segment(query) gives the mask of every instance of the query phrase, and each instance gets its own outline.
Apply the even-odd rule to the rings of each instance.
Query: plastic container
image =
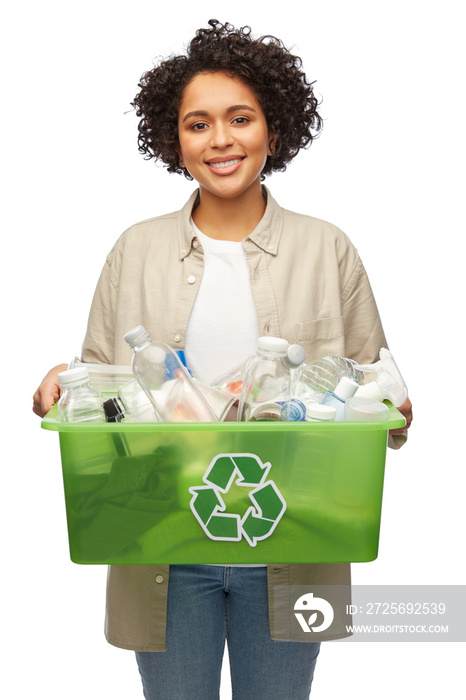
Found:
[[[382,421],[388,419],[388,409],[386,405],[378,400],[371,399],[361,396],[354,396],[345,401],[344,412],[344,421]]]
[[[56,406],[43,420],[42,428],[59,433],[71,559],[80,564],[168,564],[371,561],[377,556],[388,429],[403,427],[406,421],[390,404],[388,420],[376,422],[337,422],[153,423],[113,423],[86,425],[59,423]]]
[[[77,356],[69,363],[69,369],[79,367],[83,367],[87,369],[91,386],[101,393],[106,392],[114,387],[119,387],[134,378],[131,366],[113,365],[98,363],[88,363],[82,362]]]

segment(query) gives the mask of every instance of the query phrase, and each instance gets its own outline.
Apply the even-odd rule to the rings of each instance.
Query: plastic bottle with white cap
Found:
[[[282,412],[285,416],[289,410],[291,395],[291,367],[296,365],[296,360],[293,356],[293,349],[291,361],[288,355],[289,343],[284,339],[271,336],[263,336],[258,339],[257,352],[247,363],[238,410],[238,421],[263,420],[281,420]]]
[[[106,420],[102,405],[102,399],[100,394],[90,384],[88,370],[84,367],[77,367],[60,373],[58,377],[63,392],[58,402],[58,410],[61,421],[73,423],[102,423]]]
[[[359,385],[354,381],[347,377],[343,377],[336,386],[335,391],[327,391],[324,396],[321,403],[325,405],[333,406],[336,410],[336,421],[340,421],[344,420],[344,408],[346,400],[355,395]]]
[[[163,422],[217,422],[217,418],[208,404],[194,384],[188,372],[175,352],[166,344],[156,341],[152,341],[146,329],[141,324],[124,335],[125,340],[134,351],[132,366],[134,375],[153,404],[156,414]]]

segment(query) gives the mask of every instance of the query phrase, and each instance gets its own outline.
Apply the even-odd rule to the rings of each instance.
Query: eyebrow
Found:
[[[184,123],[186,120],[192,117],[208,117],[208,112],[204,110],[196,110],[187,113],[183,118],[182,122]],[[247,110],[255,113],[256,111],[255,109],[247,105],[233,105],[229,107],[226,111],[228,114],[233,112]]]

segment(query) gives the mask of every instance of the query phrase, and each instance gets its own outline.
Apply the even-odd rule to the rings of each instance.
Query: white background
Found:
[[[391,348],[410,389],[416,415],[407,447],[388,454],[379,559],[352,567],[355,583],[464,584],[464,397],[464,161],[465,157],[464,46],[465,3],[453,1],[316,0],[277,2],[94,0],[18,0],[2,2],[1,37],[2,288],[2,437],[1,496],[2,671],[4,700],[137,700],[142,695],[133,653],[109,647],[102,636],[106,568],[77,566],[69,562],[57,435],[40,430],[39,420],[31,413],[32,393],[49,367],[79,355],[94,287],[106,255],[121,232],[136,221],[181,207],[194,185],[148,162],[137,152],[137,119],[129,106],[140,76],[157,56],[181,51],[196,29],[212,18],[252,27],[255,34],[277,34],[303,58],[305,70],[323,99],[324,133],[309,150],[301,153],[285,174],[276,174],[266,182],[282,206],[332,221],[346,231],[359,250],[370,276]],[[318,663],[312,695],[315,700],[431,700],[464,698],[464,645],[433,643],[326,643]],[[222,699],[231,698],[226,672],[222,684]]]

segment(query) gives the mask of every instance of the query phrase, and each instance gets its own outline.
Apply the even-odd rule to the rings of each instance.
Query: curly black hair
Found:
[[[143,75],[138,86],[140,90],[132,103],[139,120],[138,150],[148,159],[154,158],[164,164],[170,172],[182,173],[189,179],[193,179],[187,170],[180,165],[177,149],[178,145],[178,115],[184,89],[195,75],[207,72],[222,72],[240,79],[254,92],[263,111],[269,129],[276,137],[273,154],[268,157],[262,172],[262,177],[274,171],[284,171],[289,163],[301,149],[309,147],[322,128],[322,120],[317,111],[318,102],[313,92],[313,83],[308,82],[302,68],[302,62],[300,58],[291,54],[280,39],[269,35],[254,39],[248,26],[236,29],[229,23],[221,24],[218,20],[210,19],[208,28],[202,28],[198,30],[187,48],[186,54],[171,56]]]

